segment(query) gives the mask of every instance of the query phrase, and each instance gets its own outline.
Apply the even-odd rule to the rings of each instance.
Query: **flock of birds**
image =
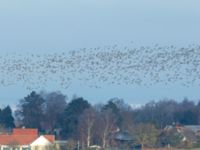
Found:
[[[68,52],[62,53],[36,54],[14,54],[0,55],[0,86],[8,86],[16,84],[21,84],[28,89],[36,89],[48,86],[48,82],[56,82],[63,88],[67,89],[73,82],[77,82],[81,85],[86,85],[95,88],[101,88],[102,85],[135,85],[150,86],[156,84],[180,84],[186,86],[200,85],[200,46],[195,45],[179,48],[172,46],[162,46],[156,45],[152,47],[139,47],[141,48],[119,47],[114,45],[101,48],[101,47],[87,49],[85,48]]]

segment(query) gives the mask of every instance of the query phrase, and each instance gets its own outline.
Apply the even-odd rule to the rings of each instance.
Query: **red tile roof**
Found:
[[[0,135],[0,145],[28,145],[30,144],[38,138],[38,136],[34,135]]]
[[[28,145],[35,141],[39,136],[38,131],[37,129],[13,129],[13,130],[12,134],[0,134],[0,145]],[[55,136],[53,135],[43,135],[48,141],[49,139],[49,142],[53,143],[55,140]]]
[[[21,128],[15,128],[14,130],[13,128],[13,133],[11,134],[16,135],[38,135],[38,129],[32,129],[28,128],[30,129],[23,128],[25,129]]]
[[[49,142],[53,143],[55,140],[55,136],[53,135],[43,135]]]

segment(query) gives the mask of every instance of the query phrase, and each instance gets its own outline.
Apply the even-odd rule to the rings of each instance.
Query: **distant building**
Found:
[[[200,125],[185,125],[184,127],[189,130],[193,131],[194,132],[196,136],[200,136]]]
[[[55,141],[55,139],[54,135],[39,135],[39,134],[37,129],[16,128],[10,133],[6,133],[0,134],[0,150],[45,150],[53,145]]]
[[[165,133],[169,132],[168,133],[170,132],[173,133],[177,132],[178,133],[182,136],[182,140],[183,142],[188,141],[194,143],[197,141],[197,138],[200,134],[199,135],[200,131],[200,126],[196,125],[184,125],[186,126],[179,125],[175,125],[173,126],[169,125],[165,127],[163,132]]]
[[[113,148],[117,150],[119,149],[122,150],[120,149],[127,150],[133,150],[131,149],[137,150],[141,150],[141,145],[135,142],[135,138],[127,131],[119,131],[117,132],[116,132],[111,135],[111,139],[110,143],[111,147],[115,147]]]

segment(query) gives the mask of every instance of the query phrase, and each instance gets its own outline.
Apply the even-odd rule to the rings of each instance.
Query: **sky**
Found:
[[[164,1],[158,0],[27,0],[0,0],[0,55],[18,53],[25,55],[28,53],[59,53],[72,50],[76,50],[80,48],[92,48],[100,46],[113,45],[127,45],[131,42],[133,47],[160,45],[167,45],[186,46],[190,44],[200,44],[200,1],[196,0],[168,0]],[[100,102],[104,102],[113,97],[123,98],[127,102],[133,105],[138,105],[143,104],[153,99],[158,100],[166,97],[181,100],[185,97],[197,100],[200,96],[198,86],[188,88],[177,85],[171,85],[167,86],[161,85],[156,85],[151,87],[139,86],[105,86],[101,89],[94,89],[87,87],[82,87],[75,83],[67,90],[60,89],[59,85],[49,84],[44,90],[48,91],[59,90],[70,97],[76,94],[84,97],[93,103]],[[14,105],[23,97],[31,93],[20,84],[7,87],[0,87],[0,107],[9,104]]]

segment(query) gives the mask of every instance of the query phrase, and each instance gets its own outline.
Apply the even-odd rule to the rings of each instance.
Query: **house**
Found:
[[[111,138],[110,145],[110,146],[117,150],[119,149],[128,150],[134,149],[137,150],[141,150],[141,144],[139,144],[135,141],[135,137],[134,137],[127,131],[120,131],[120,130],[116,132],[112,134],[111,133],[110,140]]]
[[[54,135],[39,135],[38,130],[36,129],[17,128],[16,128],[10,133],[6,133],[0,134],[0,150],[43,150],[50,149],[48,148],[54,145],[55,139]]]
[[[196,136],[200,136],[200,125],[185,125],[184,127],[189,130],[193,131],[194,132]]]
[[[185,126],[179,125],[170,125],[166,126],[161,134],[161,136],[166,135],[172,134],[177,136],[177,137],[181,138],[182,143],[183,142],[187,142],[196,143],[197,141],[197,134],[199,130],[199,128],[194,125],[188,126],[190,125],[186,126],[188,125]]]
[[[178,126],[176,127],[178,132],[178,133],[182,134],[183,138],[182,141],[184,142],[185,141],[189,141],[193,143],[195,143],[197,140],[195,133],[196,132],[192,132],[194,131],[189,128],[184,127],[186,126]]]

